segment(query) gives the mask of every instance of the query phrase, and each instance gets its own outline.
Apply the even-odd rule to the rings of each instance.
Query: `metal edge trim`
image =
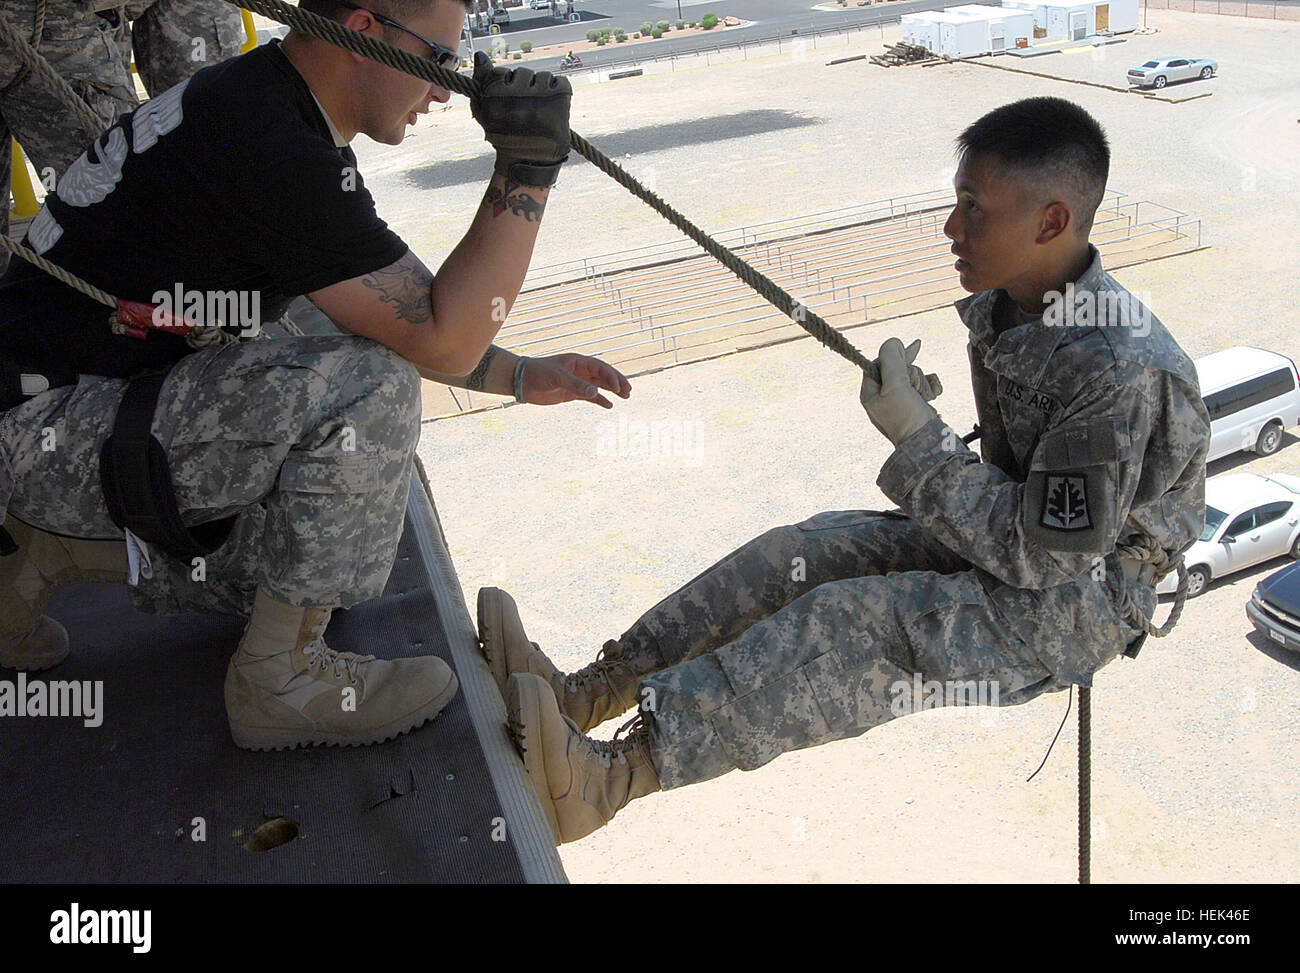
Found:
[[[503,699],[477,647],[477,634],[463,598],[463,593],[453,566],[423,466],[417,454],[408,497],[408,511],[429,582],[444,628],[471,719],[488,765],[490,776],[527,882],[543,884],[568,884],[568,879],[539,802],[505,730],[506,713]]]

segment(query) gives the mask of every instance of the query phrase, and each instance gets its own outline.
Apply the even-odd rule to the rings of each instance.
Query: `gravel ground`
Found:
[[[1156,51],[1217,57],[1222,66],[1211,97],[1179,104],[972,65],[882,70],[862,61],[828,67],[821,51],[695,68],[576,89],[573,127],[591,138],[645,125],[727,115],[758,107],[799,112],[815,123],[798,130],[711,141],[627,160],[635,172],[654,173],[659,193],[709,228],[787,217],[944,185],[952,178],[952,136],[982,112],[1017,97],[1054,93],[1077,100],[1104,121],[1113,144],[1111,187],[1200,216],[1207,250],[1123,270],[1120,281],[1148,301],[1193,356],[1246,341],[1295,354],[1300,131],[1294,106],[1300,92],[1299,25],[1150,10],[1157,33],[1113,45],[1096,61],[1089,52],[1032,59],[1032,69],[1070,77],[1116,74]],[[853,369],[804,340],[639,378],[631,400],[607,414],[585,404],[494,411],[427,424],[420,446],[468,603],[480,585],[500,585],[515,594],[533,637],[565,668],[577,668],[659,599],[747,538],[819,511],[885,505],[874,479],[889,450],[860,409]],[[939,711],[894,721],[858,739],[785,756],[762,770],[640,800],[599,833],[560,850],[571,879],[582,882],[831,881],[1072,881],[1074,876],[1074,719],[1070,720],[1044,770],[1029,784],[1067,705],[1059,694],[1010,710]],[[1175,634],[1100,672],[1094,696],[1094,879],[1115,882],[1294,882],[1300,878],[1294,831],[1300,764],[1292,740],[1299,717],[1300,661],[1254,636],[1243,607],[1253,585],[1281,561],[1232,577],[1190,604]],[[410,169],[481,154],[481,137],[461,102],[412,135],[399,150],[357,147],[381,212],[432,267],[456,244],[484,183],[414,193]],[[676,232],[586,164],[567,170],[546,214],[534,265],[671,239]],[[949,310],[849,332],[871,354],[888,334],[923,338],[921,362],[944,379],[943,416],[958,429],[974,421],[961,325]],[[1300,470],[1300,448],[1292,435],[1270,459],[1229,458],[1210,469]],[[628,455],[644,422],[678,437],[655,455]]]

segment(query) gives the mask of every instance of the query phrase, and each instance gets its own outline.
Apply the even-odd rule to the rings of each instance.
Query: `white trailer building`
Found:
[[[1138,0],[1003,0],[1003,6],[1033,11],[1034,18],[1034,38],[1045,42],[1080,41],[1098,34],[1115,34],[1135,30],[1139,24]]]
[[[944,9],[945,14],[957,14],[987,25],[986,52],[994,53],[1019,46],[1026,47],[1032,43],[1033,31],[1033,12],[1007,6],[997,7],[975,4],[966,4]],[[969,56],[967,53],[954,56]]]
[[[1034,11],[1008,7],[985,7],[981,4],[963,4],[943,10],[925,10],[919,13],[907,13],[902,16],[902,39],[904,43],[917,45],[944,57],[976,57],[1015,47],[1029,47],[1034,37]]]
[[[937,54],[952,58],[963,58],[993,53],[1017,46],[1028,46],[1033,36],[1033,11],[1014,8],[966,4],[939,11],[931,11],[902,15],[902,41],[920,46]]]
[[[932,52],[936,50],[938,39],[938,22],[942,15],[941,11],[922,11],[912,14],[908,14],[901,17],[902,34],[900,39],[905,43],[925,48]]]

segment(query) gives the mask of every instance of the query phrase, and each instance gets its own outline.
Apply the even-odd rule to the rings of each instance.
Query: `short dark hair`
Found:
[[[405,17],[417,15],[433,6],[439,0],[350,0],[357,6],[368,9],[394,20],[400,21]],[[332,0],[299,0],[298,8],[326,18],[341,21],[354,11]],[[459,0],[468,11],[472,9],[475,0]]]
[[[1026,181],[1033,196],[1062,195],[1070,206],[1080,234],[1086,237],[1103,198],[1108,175],[1110,155],[1107,137],[1101,125],[1079,105],[1058,97],[1033,97],[996,108],[973,123],[956,140],[960,163],[972,155],[986,154],[999,160],[1010,172]]]

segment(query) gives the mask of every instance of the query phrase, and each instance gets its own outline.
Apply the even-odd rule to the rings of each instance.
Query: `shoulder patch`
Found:
[[[1041,526],[1058,531],[1086,530],[1092,527],[1092,520],[1089,513],[1086,476],[1069,476],[1047,475],[1043,498],[1043,505],[1039,521]]]

